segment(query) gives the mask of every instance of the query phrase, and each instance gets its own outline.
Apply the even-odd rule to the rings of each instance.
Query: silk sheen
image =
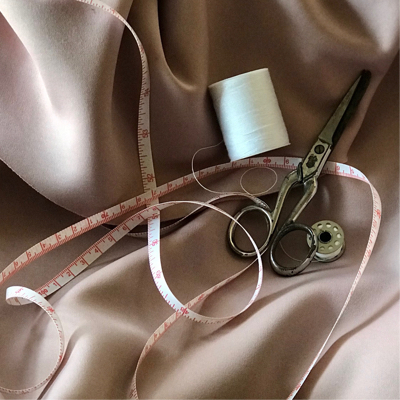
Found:
[[[223,139],[207,88],[209,84],[255,69],[268,67],[290,139],[291,145],[266,154],[303,156],[353,80],[362,68],[372,70],[371,84],[352,123],[344,133],[330,160],[350,163],[365,173],[380,193],[383,208],[381,230],[370,262],[351,302],[321,358],[296,398],[399,399],[398,148],[398,1],[392,0],[291,1],[225,0],[109,0],[109,4],[128,20],[144,45],[150,66],[152,149],[158,185],[189,173],[193,154],[200,148],[218,143]],[[43,238],[87,216],[142,192],[136,137],[140,73],[139,56],[132,39],[119,21],[98,9],[70,0],[0,0],[0,261],[3,266]],[[342,305],[365,249],[371,216],[369,188],[355,181],[327,176],[320,179],[319,193],[301,217],[307,225],[326,218],[339,222],[346,234],[346,252],[338,262],[325,265],[315,264],[304,274],[289,280],[275,275],[266,262],[264,282],[259,299],[246,313],[223,326],[205,326],[181,320],[157,344],[139,371],[138,386],[142,398],[286,398],[322,344]],[[148,267],[146,241],[138,238],[125,238],[91,268],[49,299],[63,322],[67,342],[66,357],[56,377],[47,386],[25,398],[83,398],[116,399],[126,397],[138,357],[150,333],[173,312],[155,289]],[[160,241],[164,271],[172,290],[185,302],[243,267],[245,262],[232,255],[226,247],[226,219],[207,211]],[[6,287],[0,287],[0,385],[18,389],[36,383],[50,370],[56,356],[57,338],[50,321],[33,306],[13,308],[4,302]],[[43,257],[7,283],[35,288],[43,284],[107,231],[100,228]],[[257,273],[252,270],[211,297],[197,311],[207,315],[221,316],[236,312],[250,299]],[[239,190],[240,170],[202,182],[214,190]],[[228,154],[219,146],[196,156],[196,169],[228,161]],[[245,174],[255,193],[270,185],[275,178],[265,170]],[[194,185],[165,198],[206,200],[210,194]],[[163,213],[163,220],[174,219],[188,211],[184,207]],[[224,205],[232,214],[243,206],[243,201]],[[254,220],[254,238],[261,230]],[[273,194],[263,199],[273,206]]]

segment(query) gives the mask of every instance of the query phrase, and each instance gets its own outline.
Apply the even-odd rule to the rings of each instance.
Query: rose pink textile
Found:
[[[319,361],[296,398],[399,399],[398,150],[398,1],[392,0],[315,1],[259,0],[108,0],[109,4],[126,17],[140,38],[148,56],[151,81],[151,141],[158,185],[189,173],[191,157],[197,149],[220,142],[221,135],[206,86],[233,75],[265,67],[269,68],[292,145],[267,154],[304,156],[337,103],[362,68],[372,71],[372,81],[357,113],[330,159],[355,166],[366,174],[381,195],[383,205],[381,229],[372,258],[350,304]],[[96,8],[70,0],[0,0],[0,194],[0,270],[36,242],[94,213],[142,192],[136,137],[140,66],[136,43],[120,21]],[[315,264],[292,280],[273,274],[265,256],[265,275],[260,297],[246,313],[226,324],[205,326],[181,319],[156,345],[139,371],[138,392],[141,398],[285,398],[298,382],[325,339],[344,302],[365,250],[371,221],[372,204],[369,186],[349,179],[328,176],[321,178],[318,194],[300,219],[308,225],[325,218],[337,221],[345,230],[347,245],[345,255],[333,264]],[[66,356],[57,374],[47,386],[23,398],[91,399],[126,398],[139,355],[148,337],[172,312],[151,281],[145,239],[125,238],[91,268],[48,299],[61,317],[67,340]],[[25,388],[45,377],[55,363],[57,339],[51,322],[37,306],[11,307],[3,301],[7,286],[20,285],[35,289],[46,282],[108,230],[101,227],[50,253],[9,279],[0,289],[0,387]],[[162,260],[168,282],[180,299],[185,302],[246,265],[245,261],[233,256],[226,246],[227,218],[207,210],[162,240]],[[239,311],[249,300],[256,282],[255,268],[208,299],[198,310],[205,315],[222,316]],[[242,170],[205,180],[205,185],[216,190],[236,190]],[[229,160],[222,146],[198,154],[196,169]],[[269,171],[253,171],[246,175],[247,187],[257,192],[274,182]],[[163,199],[208,199],[212,195],[194,184]],[[187,206],[165,211],[161,216],[165,222],[186,214]],[[245,202],[232,202],[220,206],[233,213]],[[264,198],[272,207],[274,194]],[[10,399],[22,397],[0,394],[0,398]]]

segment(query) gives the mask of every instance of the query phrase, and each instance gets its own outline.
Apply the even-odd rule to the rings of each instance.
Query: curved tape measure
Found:
[[[258,262],[258,281],[253,295],[244,309],[235,315],[220,318],[208,317],[193,312],[191,308],[217,290],[242,274],[251,264],[241,271],[214,286],[185,304],[181,303],[171,291],[163,275],[160,257],[160,210],[177,204],[188,203],[207,207],[221,213],[234,220],[230,215],[211,204],[195,201],[175,201],[158,204],[159,198],[195,181],[192,173],[157,187],[151,153],[149,113],[149,103],[150,85],[147,61],[143,46],[136,34],[124,18],[112,8],[98,0],[77,0],[100,8],[121,20],[134,36],[139,48],[142,65],[142,78],[139,105],[138,138],[140,163],[144,193],[85,219],[43,240],[30,248],[5,268],[0,275],[0,285],[4,284],[11,276],[48,252],[92,229],[115,219],[143,205],[148,207],[138,212],[124,221],[89,248],[51,280],[35,291],[21,287],[11,287],[7,289],[7,303],[14,305],[21,305],[34,302],[48,314],[57,328],[59,339],[59,352],[56,364],[50,373],[44,380],[32,387],[25,389],[7,389],[0,386],[0,391],[8,393],[19,394],[29,393],[47,384],[59,367],[63,359],[65,343],[61,322],[50,303],[43,298],[58,290],[83,271],[143,220],[148,220],[148,248],[150,268],[154,280],[162,296],[175,311],[153,334],[148,340],[140,356],[134,375],[130,393],[130,398],[138,398],[136,379],[138,368],[150,350],[161,337],[180,317],[184,316],[197,322],[210,323],[227,322],[250,307],[260,291],[263,275],[262,261],[256,245],[247,231],[245,231],[256,251]],[[324,168],[325,173],[357,179],[369,184],[373,200],[373,212],[371,229],[367,246],[360,266],[344,304],[328,336],[307,370],[287,399],[293,399],[321,355],[332,333],[348,304],[367,264],[372,252],[378,234],[381,216],[381,203],[378,193],[366,177],[356,169],[340,163],[327,162]],[[295,169],[301,159],[292,157],[259,157],[222,164],[195,172],[196,179],[200,179],[220,172],[238,168],[261,167]],[[216,200],[233,195],[237,196],[237,192],[216,197]],[[243,197],[253,197],[243,193]]]

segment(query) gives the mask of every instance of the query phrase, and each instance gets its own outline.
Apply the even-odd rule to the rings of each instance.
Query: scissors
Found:
[[[251,205],[242,209],[234,218],[238,221],[246,212],[257,211],[262,213],[268,225],[269,229],[266,240],[258,250],[263,254],[270,244],[269,255],[271,266],[276,273],[285,276],[293,276],[303,271],[312,261],[317,251],[318,239],[313,229],[306,225],[295,222],[316,193],[318,187],[317,180],[330,154],[340,138],[347,124],[355,112],[369,84],[371,75],[370,71],[363,70],[348,91],[318,136],[317,140],[295,170],[289,173],[284,179],[279,192],[275,208],[272,212],[268,206]],[[278,244],[288,233],[299,230],[304,231],[309,235],[309,251],[305,260],[299,265],[292,268],[284,267],[276,261],[275,254]],[[304,189],[303,195],[279,230],[277,230],[277,224],[283,205],[288,194],[293,187],[302,185]],[[228,241],[233,251],[243,257],[252,257],[256,255],[255,251],[251,252],[242,250],[235,244],[234,237],[237,223],[232,220],[228,229]]]

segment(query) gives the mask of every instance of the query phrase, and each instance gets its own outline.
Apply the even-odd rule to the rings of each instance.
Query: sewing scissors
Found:
[[[265,218],[269,228],[266,240],[259,249],[261,255],[265,252],[270,244],[269,257],[271,266],[276,273],[285,276],[293,276],[303,271],[311,262],[316,254],[318,241],[316,234],[312,228],[306,225],[295,222],[316,193],[318,187],[317,180],[330,154],[340,138],[347,124],[355,112],[369,84],[371,73],[364,69],[346,94],[318,136],[317,140],[308,153],[298,165],[297,169],[289,173],[284,179],[278,194],[275,210],[271,211],[268,206],[252,205],[244,208],[234,216],[237,221],[247,212],[256,211],[261,212]],[[284,267],[276,261],[275,254],[278,244],[288,233],[299,230],[304,231],[309,235],[309,250],[305,260],[299,265],[292,268]],[[279,230],[277,230],[277,223],[280,216],[285,199],[292,188],[302,185],[304,189],[303,195]],[[252,257],[256,255],[255,251],[244,251],[238,248],[234,240],[234,236],[237,225],[232,219],[228,229],[228,241],[233,251],[243,257]]]

